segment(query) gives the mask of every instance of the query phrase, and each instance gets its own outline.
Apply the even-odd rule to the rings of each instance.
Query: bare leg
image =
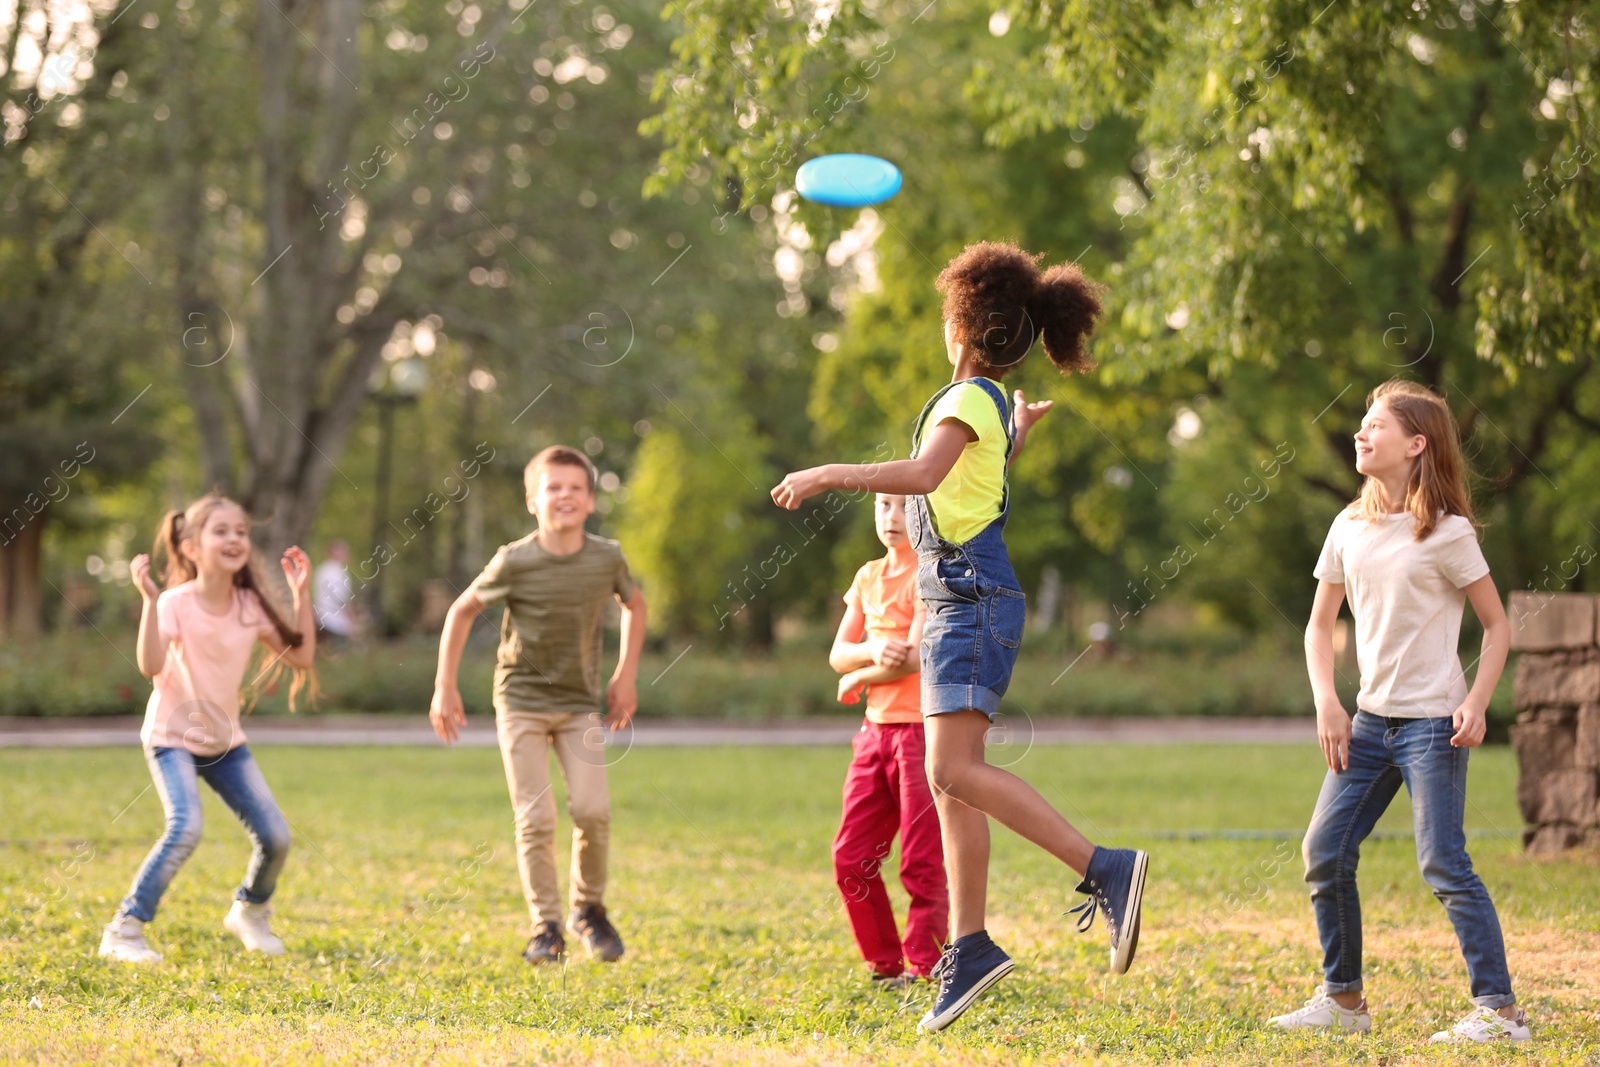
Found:
[[[987,876],[990,853],[990,835],[987,816],[944,792],[937,792],[936,799],[943,835],[943,846],[951,906],[951,935],[952,941],[985,928]]]
[[[984,762],[984,740],[990,722],[980,711],[967,711],[931,716],[925,720],[929,780],[936,797],[942,821],[952,909],[952,936],[958,937],[983,929],[989,847],[987,815],[1053,855],[1082,876],[1087,869],[1095,847],[1023,779]]]

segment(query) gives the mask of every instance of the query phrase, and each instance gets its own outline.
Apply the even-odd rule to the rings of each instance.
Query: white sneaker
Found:
[[[269,920],[272,912],[269,904],[254,904],[236,899],[224,920],[225,928],[241,940],[248,951],[260,951],[273,956],[285,955],[286,950],[284,944],[270,929]]]
[[[98,956],[116,961],[141,964],[159,962],[163,957],[146,943],[143,933],[143,921],[128,915],[119,915],[104,928]]]
[[[1280,1029],[1329,1029],[1365,1033],[1371,1030],[1371,1018],[1364,999],[1357,1009],[1346,1009],[1325,992],[1320,991],[1299,1010],[1268,1019],[1268,1025]]]
[[[1432,1035],[1431,1043],[1486,1043],[1499,1040],[1508,1040],[1512,1042],[1524,1042],[1531,1039],[1531,1033],[1526,1012],[1519,1009],[1515,1019],[1505,1019],[1495,1009],[1480,1007],[1458,1021],[1450,1030],[1437,1032]]]

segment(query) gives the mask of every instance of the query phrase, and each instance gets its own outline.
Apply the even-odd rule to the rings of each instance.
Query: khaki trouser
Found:
[[[603,730],[597,713],[511,711],[499,708],[496,715],[498,736],[514,813],[519,868],[525,896],[534,924],[562,921],[554,842],[557,814],[550,773],[549,748],[553,745],[566,780],[569,812],[574,824],[571,861],[570,892],[573,907],[602,903],[606,883],[610,813],[605,754],[599,731]]]

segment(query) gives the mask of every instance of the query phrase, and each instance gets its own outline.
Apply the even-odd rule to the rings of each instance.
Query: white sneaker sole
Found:
[[[1502,1043],[1524,1043],[1531,1040],[1531,1030],[1525,1030],[1520,1033],[1514,1032],[1505,1032],[1480,1040],[1457,1035],[1452,1032],[1436,1032],[1430,1039],[1430,1044],[1447,1045],[1474,1046],[1492,1045]]]
[[[1267,1021],[1268,1028],[1283,1032],[1303,1031],[1322,1032],[1334,1034],[1369,1033],[1371,1029],[1371,1016],[1363,1016],[1360,1021],[1347,1025],[1332,1022],[1323,1024],[1295,1023],[1280,1023],[1277,1016]]]
[[[1125,916],[1128,928],[1119,939],[1111,957],[1111,971],[1115,974],[1125,974],[1131,965],[1136,950],[1140,929],[1143,890],[1147,874],[1148,854],[1140,849],[1135,856]]]
[[[274,945],[264,945],[254,941],[253,937],[249,936],[242,930],[241,925],[233,921],[232,913],[224,919],[224,928],[241,942],[247,951],[258,952],[271,956],[282,956],[286,954],[286,949],[280,940]]]
[[[984,991],[1013,970],[1015,965],[1013,960],[1008,959],[978,980],[957,1002],[952,1005],[941,1015],[935,1016],[931,1011],[918,1023],[918,1029],[925,1033],[936,1032],[945,1028],[958,1019]]]
[[[107,943],[103,940],[98,951],[98,957],[113,962],[133,964],[152,964],[160,962],[162,958],[161,954],[147,947],[141,951],[136,948]]]

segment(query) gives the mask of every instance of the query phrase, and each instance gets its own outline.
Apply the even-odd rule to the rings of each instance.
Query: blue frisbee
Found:
[[[795,180],[796,191],[803,197],[813,202],[835,207],[856,208],[878,204],[892,198],[902,187],[902,174],[891,162],[870,155],[847,153],[822,156],[809,160],[799,168]]]

